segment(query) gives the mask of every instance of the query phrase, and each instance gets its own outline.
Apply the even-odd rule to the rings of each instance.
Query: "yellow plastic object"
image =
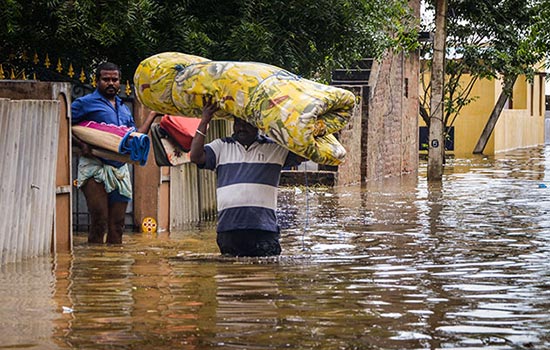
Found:
[[[142,227],[142,232],[147,233],[153,233],[157,232],[157,223],[155,219],[151,217],[147,217],[143,219],[141,227]]]
[[[301,78],[278,67],[256,62],[213,61],[197,56],[174,52],[166,52],[149,57],[140,63],[134,75],[135,93],[142,104],[161,113],[200,117],[202,112],[202,96],[211,95],[220,106],[220,110],[215,114],[215,118],[231,118],[235,116],[253,124],[276,142],[297,154],[321,164],[338,165],[343,161],[346,151],[333,134],[346,127],[355,106],[355,95],[350,91]]]

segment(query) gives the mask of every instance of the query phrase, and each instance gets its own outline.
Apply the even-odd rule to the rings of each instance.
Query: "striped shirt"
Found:
[[[237,230],[262,230],[274,232],[279,232],[276,218],[277,196],[277,189],[282,167],[296,162],[295,155],[266,137],[260,136],[247,148],[231,137],[217,139],[205,146],[206,160],[203,168],[217,171],[217,182],[218,232]]]

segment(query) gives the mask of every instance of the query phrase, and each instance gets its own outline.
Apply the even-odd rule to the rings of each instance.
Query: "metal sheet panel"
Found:
[[[6,226],[0,233],[1,263],[20,261],[26,258],[41,255],[46,255],[50,252],[55,205],[55,178],[57,157],[59,102],[50,100],[18,100],[14,101],[0,100],[0,136],[1,140],[0,149],[2,156],[2,196],[0,200],[0,209],[6,216]]]

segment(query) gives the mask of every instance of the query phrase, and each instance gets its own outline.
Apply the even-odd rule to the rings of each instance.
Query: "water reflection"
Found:
[[[434,349],[550,349],[550,250],[549,189],[538,186],[550,179],[550,149],[533,148],[492,157],[450,160],[442,184],[426,183],[424,167],[419,176],[386,180],[363,187],[319,188],[282,188],[279,195],[283,257],[259,259],[231,259],[218,256],[212,223],[169,234],[127,236],[123,247],[88,246],[83,235],[77,236],[74,254],[59,255],[52,259],[34,259],[21,264],[3,266],[0,275],[0,296],[6,301],[0,309],[0,348],[69,349]]]
[[[55,281],[52,271],[50,258],[37,258],[25,262],[0,266],[0,294],[2,302],[0,306],[0,349],[7,348],[17,348],[56,349],[52,339],[54,325],[51,323],[57,316],[54,303],[52,299]]]

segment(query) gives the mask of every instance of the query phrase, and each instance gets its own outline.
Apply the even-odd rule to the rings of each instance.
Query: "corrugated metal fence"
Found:
[[[56,187],[55,183],[59,126],[59,102],[51,100],[20,100],[0,99],[0,154],[1,160],[0,212],[4,219],[0,232],[0,260],[2,264],[21,260],[29,257],[50,254],[55,211],[55,199]]]
[[[207,221],[215,219],[217,214],[216,193],[216,177],[215,173],[207,170],[198,170],[195,164],[189,163],[176,167],[170,167],[170,230],[178,230],[184,228],[185,224],[202,221]],[[214,120],[211,123],[207,133],[207,140],[230,135],[232,128],[232,122],[225,120]]]

